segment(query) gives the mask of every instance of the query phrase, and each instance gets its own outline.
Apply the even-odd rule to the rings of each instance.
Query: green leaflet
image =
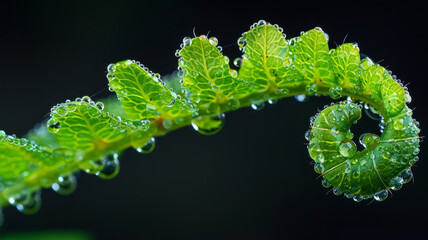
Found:
[[[384,105],[388,116],[392,117],[398,114],[402,110],[405,105],[404,106],[404,101],[405,95],[403,87],[393,79],[391,78],[386,78],[383,83],[381,87],[381,93],[383,102],[384,100]]]
[[[0,131],[0,184],[0,188],[5,187],[5,181],[19,181],[37,169],[39,165],[44,163],[50,165],[51,163],[44,158],[44,154],[41,147],[33,142],[23,138],[17,138],[13,135],[7,135],[2,131]]]
[[[331,58],[333,63],[332,66],[334,71],[337,75],[338,80],[339,84],[345,87],[347,86],[351,86],[359,83],[359,76],[360,60],[359,49],[353,44],[347,43],[340,46],[331,53]]]
[[[237,96],[241,93],[248,93],[247,88],[245,83],[235,78],[237,74],[236,71],[232,72],[229,66],[229,58],[223,56],[219,49],[215,48],[217,43],[210,42],[205,36],[201,36],[192,39],[188,38],[184,38],[185,45],[179,52],[180,56],[179,65],[183,70],[183,84],[193,95],[198,95],[190,98],[197,104],[202,105],[213,103],[224,103]]]
[[[283,83],[296,80],[295,76],[285,73],[291,71],[291,67],[289,65],[291,61],[287,53],[287,42],[281,32],[280,28],[267,24],[263,24],[248,31],[237,41],[246,44],[242,46],[244,52],[242,65],[239,71],[239,78],[246,80],[252,84],[255,91],[266,90],[272,83],[276,83],[281,87]]]
[[[110,88],[115,91],[125,111],[127,118],[132,120],[153,119],[162,115],[163,118],[168,118],[183,117],[191,114],[194,110],[185,102],[178,98],[176,94],[169,89],[163,86],[159,74],[153,74],[146,68],[137,62],[129,60],[126,60],[110,66],[108,78]]]
[[[323,83],[335,86],[339,84],[339,80],[335,78],[334,73],[331,67],[331,59],[329,53],[327,38],[321,28],[316,28],[300,34],[302,35],[296,39],[291,47],[291,50],[293,58],[293,65],[295,65],[297,69],[301,71],[307,80],[317,83]]]
[[[96,150],[102,152],[107,144],[116,141],[125,136],[124,131],[128,126],[117,117],[110,115],[105,112],[96,104],[86,97],[80,101],[76,101],[61,105],[53,111],[51,120],[49,120],[47,124],[49,129],[50,125],[54,124],[51,131],[55,133],[59,142],[63,146],[79,151],[87,152]],[[59,109],[66,108],[71,105],[73,106],[73,110],[65,113],[59,113]]]

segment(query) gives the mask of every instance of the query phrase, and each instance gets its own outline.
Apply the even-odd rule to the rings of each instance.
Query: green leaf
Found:
[[[197,100],[197,104],[202,105],[213,103],[223,103],[242,92],[240,89],[244,87],[243,82],[238,80],[231,75],[231,71],[229,65],[229,59],[223,55],[206,37],[202,36],[187,40],[192,42],[182,48],[179,53],[182,58],[178,64],[183,68],[183,85],[193,93],[198,94]]]
[[[405,95],[403,87],[393,79],[391,78],[386,78],[383,83],[381,87],[381,92],[382,98],[384,102],[384,106],[389,117],[390,116],[391,117],[396,115],[405,107],[404,100]]]
[[[253,86],[253,91],[267,90],[272,82],[280,86],[290,81],[295,81],[296,77],[292,74],[290,65],[291,61],[287,54],[287,42],[282,34],[282,30],[269,24],[265,24],[256,27],[243,34],[242,38],[237,41],[241,42],[245,42],[244,53],[241,67],[239,71],[239,78],[250,82]]]
[[[320,28],[316,28],[302,34],[300,37],[298,37],[294,44],[290,49],[294,59],[292,63],[304,75],[306,80],[317,83],[324,83],[335,86],[339,83],[335,77],[331,67],[331,59],[329,53],[328,42],[323,32]]]
[[[359,84],[359,76],[360,60],[359,49],[353,44],[348,43],[340,46],[331,53],[331,58],[333,63],[332,66],[337,76],[339,84],[344,88],[351,87],[355,84]]]
[[[13,135],[7,135],[2,131],[0,131],[0,189],[3,188],[6,181],[17,181],[21,180],[39,167],[39,165],[45,163],[50,163],[46,158],[45,160],[44,154],[41,147],[33,142],[23,138],[17,138]]]
[[[168,118],[183,117],[192,114],[194,110],[184,101],[178,98],[176,94],[169,89],[163,86],[160,75],[149,72],[149,70],[137,62],[128,60],[114,64],[109,71],[109,85],[112,90],[115,91],[122,105],[128,119],[133,120],[151,119],[158,118],[161,114],[163,118]]]
[[[62,104],[53,111],[51,120],[47,122],[49,130],[49,124],[54,124],[54,129],[51,131],[55,132],[59,142],[62,146],[76,150],[86,152],[95,150],[104,151],[107,144],[118,140],[126,135],[124,132],[127,126],[128,122],[123,122],[118,118],[113,115],[110,115],[98,108],[96,104],[86,97],[84,97],[82,101],[79,101]],[[67,104],[73,104],[73,111],[70,111],[65,114],[59,114],[58,110],[67,106]]]
[[[382,67],[378,65],[372,65],[371,61],[365,60],[364,59],[363,64],[363,65],[361,69],[360,78],[363,89],[366,94],[370,95],[371,99],[378,104],[382,104],[381,87],[386,77],[386,70]]]

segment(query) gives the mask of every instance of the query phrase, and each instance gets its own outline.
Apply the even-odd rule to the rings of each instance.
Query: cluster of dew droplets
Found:
[[[10,193],[8,194],[7,199],[10,205],[15,206],[17,210],[25,214],[33,214],[37,212],[40,208],[41,206],[41,193],[40,189],[36,190],[31,190],[27,188],[24,188],[17,191],[18,192]]]
[[[37,145],[34,141],[26,139],[27,138],[19,138],[14,134],[10,135],[6,134],[3,130],[0,130],[0,141],[3,141],[8,143],[14,145],[25,148],[28,151],[41,153],[46,152],[50,152],[48,148],[42,149],[44,148],[39,145]]]

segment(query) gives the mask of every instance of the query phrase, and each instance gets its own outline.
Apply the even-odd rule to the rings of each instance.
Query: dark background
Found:
[[[258,112],[248,108],[227,114],[225,128],[215,136],[203,136],[188,128],[178,130],[158,139],[154,153],[144,156],[130,149],[121,156],[121,172],[114,180],[103,180],[81,173],[78,178],[78,189],[70,196],[61,196],[50,190],[43,190],[41,210],[36,215],[26,216],[9,207],[4,210],[5,224],[0,231],[4,233],[54,229],[78,229],[89,231],[98,239],[296,239],[309,238],[376,239],[428,239],[427,217],[428,211],[427,197],[428,179],[426,159],[427,145],[422,141],[420,160],[414,170],[415,179],[382,203],[366,201],[356,203],[342,196],[336,196],[321,186],[306,149],[304,135],[309,125],[309,118],[332,99],[324,97],[314,97],[303,104],[291,99],[285,99]],[[111,94],[107,91],[106,66],[110,63],[126,59],[139,60],[155,72],[165,75],[176,69],[177,59],[174,54],[184,36],[191,36],[193,27],[198,35],[210,32],[210,36],[216,36],[226,55],[233,59],[241,55],[236,44],[238,38],[253,22],[263,19],[280,25],[290,38],[319,25],[330,35],[330,48],[345,42],[357,42],[362,52],[389,69],[408,85],[413,100],[409,107],[416,108],[413,116],[420,121],[423,135],[427,122],[426,91],[427,27],[424,7],[418,5],[379,4],[368,2],[337,3],[326,1],[315,3],[299,1],[275,3],[267,1],[252,3],[241,1],[150,2],[146,1],[85,2],[61,3],[42,1],[0,5],[0,129],[22,136],[37,123],[42,122],[52,105],[89,94],[94,99],[100,99]],[[378,132],[377,122],[366,118],[353,128],[357,137],[364,132]]]

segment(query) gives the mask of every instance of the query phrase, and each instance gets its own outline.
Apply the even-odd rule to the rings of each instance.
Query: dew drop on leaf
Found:
[[[209,41],[212,46],[216,47],[218,44],[218,39],[216,37],[213,37],[209,38]]]
[[[383,190],[381,191],[376,193],[373,197],[376,201],[384,201],[388,196],[388,192],[387,190]]]
[[[189,37],[184,37],[183,40],[183,45],[186,46],[190,46],[192,42],[192,39]]]
[[[302,95],[296,95],[295,98],[298,102],[305,102],[307,100],[307,96],[304,94],[300,94]]]
[[[265,104],[266,103],[262,102],[260,103],[255,103],[251,104],[251,107],[253,110],[260,111],[264,108]]]
[[[142,147],[136,148],[136,150],[137,152],[146,154],[150,153],[154,150],[155,146],[155,138],[153,137],[151,137],[149,141]]]
[[[57,182],[53,183],[51,187],[54,191],[62,195],[67,195],[71,194],[75,190],[77,186],[77,182],[75,176],[72,174],[64,176],[62,176],[58,177]]]
[[[225,116],[223,113],[215,116],[209,116],[199,117],[195,119],[193,119],[191,124],[194,129],[198,132],[204,135],[212,135],[217,133],[223,128],[225,121]]]
[[[111,179],[118,175],[120,167],[119,161],[118,158],[118,154],[114,152],[109,152],[107,153],[106,153],[102,161],[103,161],[103,165],[102,169],[98,172],[95,174],[99,177],[103,179]]]
[[[344,141],[343,139],[339,145],[339,151],[342,156],[348,158],[350,158],[354,156],[356,152],[356,148],[357,149],[355,144],[352,140],[348,139],[345,139]]]
[[[54,118],[52,118],[47,121],[47,127],[48,131],[52,133],[56,133],[60,130],[60,126],[61,126],[59,121]]]

